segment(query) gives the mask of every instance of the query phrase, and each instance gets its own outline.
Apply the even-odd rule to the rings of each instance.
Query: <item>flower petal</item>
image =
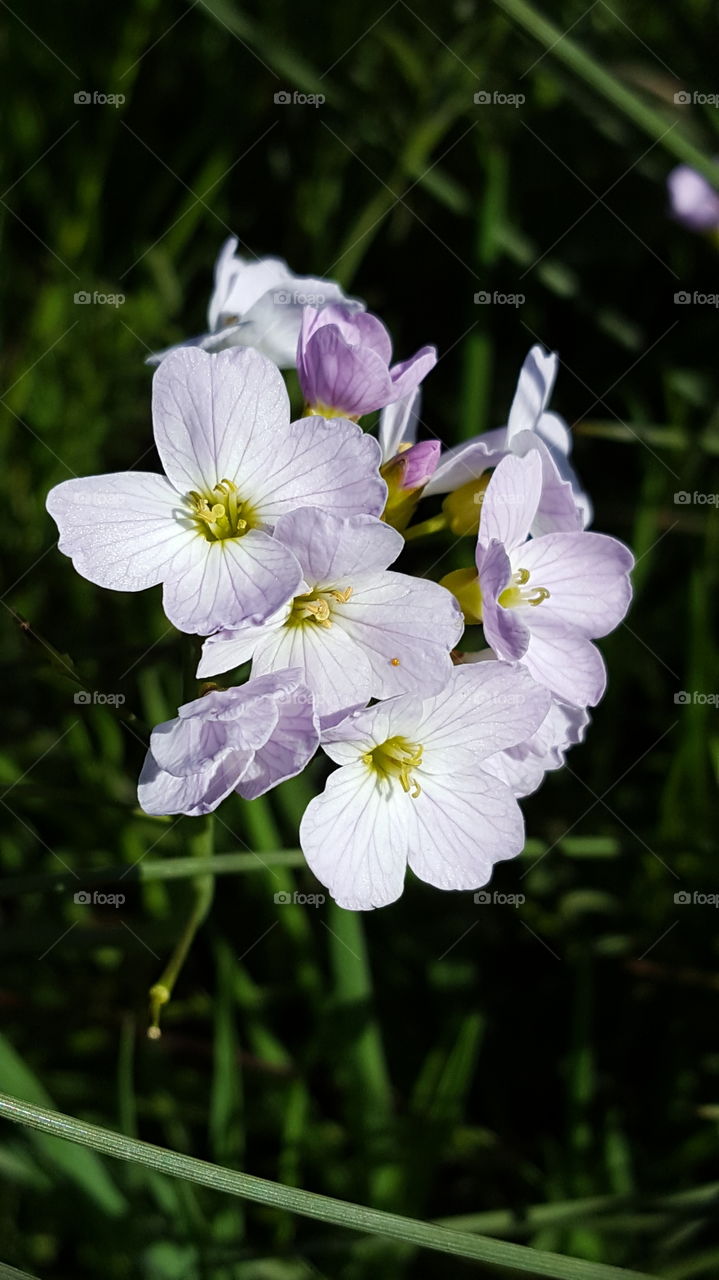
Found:
[[[509,445],[516,434],[522,431],[534,431],[541,415],[545,410],[551,394],[558,370],[558,358],[556,353],[547,352],[539,345],[534,345],[525,360],[520,373],[507,424],[507,439]]]
[[[522,458],[509,455],[500,461],[493,474],[486,489],[481,509],[479,533],[479,544],[486,547],[492,539],[502,542],[508,552],[525,541],[528,535],[539,504],[542,490],[542,463],[537,451],[533,450]]]
[[[206,635],[219,629],[231,629],[246,620],[264,622],[294,595],[302,578],[299,564],[288,549],[261,530],[251,529],[241,537],[213,542],[197,537],[175,557],[165,581],[163,606],[170,621],[182,631]]]
[[[247,800],[255,799],[283,781],[300,773],[310,761],[319,744],[319,731],[314,698],[304,682],[302,671],[296,670],[275,673],[277,680],[283,689],[275,704],[279,714],[276,724],[263,746],[257,750],[253,760],[235,789]],[[245,688],[251,693],[254,678]]]
[[[422,715],[414,730],[417,739],[424,747],[422,771],[439,774],[445,772],[450,752],[455,759],[463,758],[466,766],[469,762],[469,754],[474,762],[482,761],[496,752],[521,743],[537,730],[547,715],[551,701],[545,688],[537,685],[521,667],[495,661],[485,661],[454,668],[450,682],[441,693],[423,703]]]
[[[499,602],[499,597],[511,580],[511,564],[502,543],[492,541],[485,551],[478,544],[477,557],[482,603],[482,617],[485,639],[494,651],[497,657],[508,662],[515,661],[523,657],[529,642],[529,630],[523,618],[524,609],[505,609]]]
[[[603,637],[616,627],[625,615],[631,599],[632,589],[628,575],[634,563],[632,554],[624,544],[606,535],[590,532],[560,532],[533,539],[515,554],[530,573],[532,583],[547,588],[551,596],[539,607],[571,624],[589,638]],[[525,615],[532,606],[523,606],[520,611]],[[529,621],[531,630],[534,620],[533,616]]]
[[[302,567],[304,578],[311,588],[335,585],[355,577],[383,571],[399,556],[404,546],[404,539],[397,531],[375,517],[361,514],[345,518],[318,508],[307,507],[281,516],[275,525],[274,536],[290,548]]]
[[[573,626],[558,618],[553,618],[547,613],[543,616],[541,607],[534,611],[538,615],[532,622],[529,645],[522,661],[536,681],[550,690],[558,699],[578,707],[594,706],[599,702],[606,688],[606,671],[600,651]]]
[[[416,441],[417,427],[421,406],[421,391],[419,387],[415,387],[403,397],[384,407],[381,412],[380,417],[378,436],[382,452],[382,461],[386,462],[396,455],[400,444],[412,444]]]
[[[77,571],[94,584],[117,590],[138,591],[160,583],[173,559],[198,540],[197,535],[178,506],[177,493],[165,477],[144,472],[127,472],[68,480],[54,487],[48,495],[46,504],[60,531],[59,549],[71,558]]]
[[[424,882],[444,890],[462,890],[475,889],[487,883],[496,862],[517,856],[524,846],[524,821],[518,805],[509,788],[499,780],[478,769],[465,774],[455,772],[445,777],[428,777],[421,773],[421,794],[413,801],[409,819],[409,864],[413,872]]]
[[[303,354],[298,360],[298,372],[303,393],[308,404],[312,406],[323,404],[359,416],[384,406],[395,398],[387,363],[377,351],[370,347],[350,345],[336,324],[327,324],[312,333],[306,342]]]
[[[242,490],[245,452],[272,438],[289,423],[289,401],[282,376],[276,366],[256,351],[245,347],[222,351],[214,356],[197,348],[184,348],[167,354],[153,377],[153,419],[156,444],[166,473],[180,493],[200,488],[209,493],[222,478],[239,482],[242,497],[247,497]]]
[[[578,504],[573,486],[569,479],[561,474],[555,458],[537,432],[520,432],[513,438],[512,447],[514,454],[521,457],[533,451],[538,453],[542,464],[542,487],[540,499],[531,529],[534,538],[557,531],[576,532],[583,528],[583,516]],[[565,456],[560,452],[558,456],[566,473],[573,474]]]
[[[263,637],[255,650],[253,665],[253,676],[288,667],[297,667],[302,670],[304,680],[314,694],[318,714],[325,716],[367,702],[373,692],[372,672],[368,658],[339,625],[324,629],[313,622],[302,626],[282,627]]]
[[[387,488],[379,473],[381,455],[378,442],[349,421],[311,416],[294,422],[273,437],[252,459],[252,467],[242,474],[243,496],[249,497],[261,521],[274,525],[281,515],[287,514],[300,507],[314,506],[346,516],[362,513],[381,515],[386,499]]]
[[[471,480],[477,479],[488,469],[496,466],[506,454],[506,428],[499,428],[447,450],[442,454],[439,464],[424,490],[424,497],[452,492]]]
[[[323,793],[310,802],[300,824],[300,843],[309,867],[341,907],[351,910],[366,910],[387,905],[401,896],[407,860],[407,837],[408,809],[414,802],[399,789],[380,785],[365,764],[359,762],[339,769],[330,776]]]

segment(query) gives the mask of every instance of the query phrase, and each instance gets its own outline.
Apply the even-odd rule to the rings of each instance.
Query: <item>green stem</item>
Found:
[[[653,1280],[647,1274],[537,1250],[524,1246],[465,1233],[291,1187],[220,1166],[136,1139],[131,1138],[43,1107],[36,1106],[0,1093],[0,1117],[90,1148],[109,1156],[130,1161],[166,1174],[271,1207],[342,1227],[489,1264],[495,1267],[518,1271],[548,1280]]]
[[[409,541],[423,537],[442,531],[447,528],[447,516],[442,512],[424,521],[414,525],[407,529],[404,534],[405,540]]]
[[[214,894],[214,876],[206,871],[194,878],[192,906],[182,931],[168,962],[159,979],[150,989],[150,1023],[147,1034],[152,1039],[158,1039],[161,1034],[159,1023],[162,1007],[168,1002],[198,930],[209,913]],[[213,814],[199,819],[185,819],[197,829],[188,841],[193,858],[210,859],[213,850],[214,826]]]

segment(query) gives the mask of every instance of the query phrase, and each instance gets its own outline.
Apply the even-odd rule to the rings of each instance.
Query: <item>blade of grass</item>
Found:
[[[35,1106],[0,1093],[0,1117],[119,1159],[129,1160],[179,1178],[265,1205],[350,1229],[403,1241],[421,1247],[552,1280],[655,1280],[647,1274],[534,1250],[523,1246],[465,1234],[379,1210],[279,1184],[241,1172],[225,1168],[148,1143],[127,1138],[112,1131],[45,1108]]]

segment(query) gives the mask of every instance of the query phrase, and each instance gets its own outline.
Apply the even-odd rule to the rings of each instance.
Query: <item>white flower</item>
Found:
[[[329,304],[339,304],[351,311],[364,310],[364,303],[357,299],[347,298],[339,285],[332,281],[295,275],[282,259],[271,257],[250,261],[237,253],[238,240],[232,236],[222,246],[215,265],[213,290],[208,309],[208,332],[179,345],[179,347],[196,346],[213,353],[235,346],[254,347],[281,368],[294,368],[304,305],[310,305],[320,309]],[[174,346],[149,357],[147,363],[158,363],[178,347]]]
[[[239,349],[212,356],[195,349],[174,352],[156,371],[153,381],[154,440],[167,475],[133,472],[69,480],[53,488],[46,503],[60,530],[59,549],[71,557],[78,572],[99,586],[134,592],[163,582],[163,606],[170,621],[182,631],[206,634],[249,618],[262,622],[294,595],[301,579],[300,566],[290,550],[270,535],[279,516],[310,504],[336,510],[342,514],[381,513],[387,489],[378,472],[380,446],[351,422],[309,417],[291,424],[287,392],[279,369],[254,350]]]
[[[341,907],[358,910],[387,905],[401,896],[407,864],[421,880],[443,889],[474,889],[488,882],[495,862],[518,855],[524,845],[524,821],[510,787],[483,769],[485,759],[532,736],[546,716],[551,698],[522,669],[496,662],[456,667],[444,691],[425,701],[407,694],[355,713],[322,736],[324,751],[341,767],[329,777],[324,793],[311,801],[300,824],[300,844],[310,867]]]
[[[219,633],[205,641],[197,678],[214,676],[253,658],[253,677],[288,667],[299,668],[314,694],[318,711],[323,717],[366,704],[371,697],[384,698],[410,691],[426,695],[439,691],[453,673],[450,653],[464,630],[461,612],[450,592],[432,581],[386,570],[403,549],[404,538],[382,521],[365,515],[342,518],[317,509],[306,508],[278,519],[273,536],[289,548],[299,562],[303,579],[294,598],[260,626],[249,622],[236,629]]]

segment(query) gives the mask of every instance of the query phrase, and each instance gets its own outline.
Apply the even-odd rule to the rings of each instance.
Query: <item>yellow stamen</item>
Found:
[[[512,608],[522,604],[536,607],[551,596],[547,588],[540,586],[526,588],[530,578],[530,572],[524,568],[519,568],[512,575],[512,585],[507,587],[498,597],[498,603],[505,608]]]
[[[353,587],[348,587],[344,589],[327,588],[296,597],[293,602],[292,609],[284,625],[295,626],[310,622],[315,623],[325,628],[330,628],[332,624],[331,615],[333,601],[345,605],[350,599],[353,593]]]
[[[381,779],[390,781],[398,779],[404,792],[414,799],[418,798],[421,793],[421,786],[411,771],[422,766],[423,748],[420,744],[410,742],[401,736],[395,736],[384,743],[363,754],[362,761]]]
[[[187,496],[191,511],[191,516],[202,535],[209,541],[219,541],[229,538],[240,537],[255,523],[248,505],[240,500],[236,485],[228,479],[223,479],[217,483],[209,493],[203,494],[197,491],[190,491]]]

